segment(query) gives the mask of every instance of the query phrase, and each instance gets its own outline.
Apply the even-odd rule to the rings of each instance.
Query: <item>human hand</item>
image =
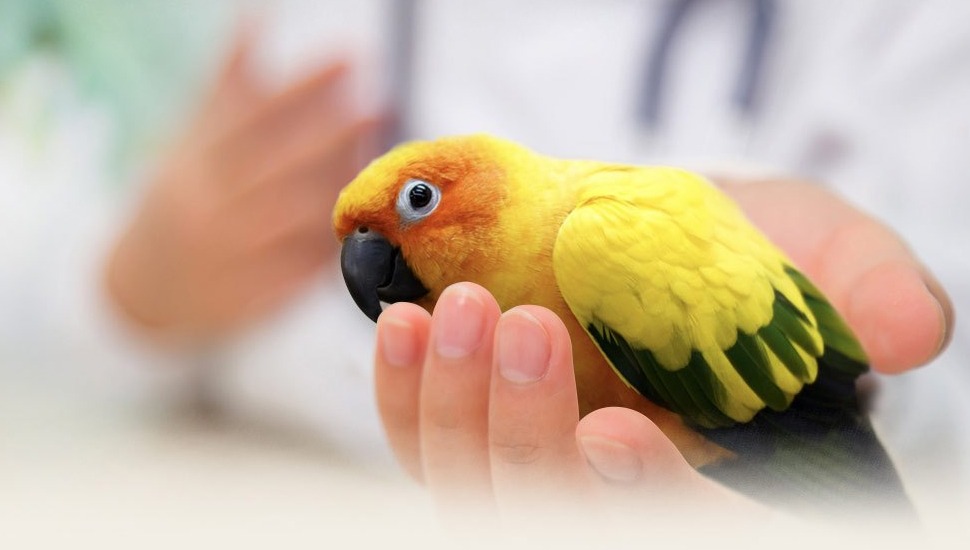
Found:
[[[381,417],[395,454],[406,470],[426,484],[441,511],[462,525],[472,518],[487,522],[492,512],[521,521],[534,518],[553,504],[576,503],[585,516],[634,498],[639,504],[635,509],[662,514],[679,509],[677,503],[718,511],[721,517],[758,509],[756,516],[763,519],[767,510],[697,473],[650,419],[624,407],[599,409],[580,420],[569,336],[560,318],[539,306],[520,306],[501,314],[495,300],[483,287],[461,282],[443,291],[432,316],[415,304],[395,303],[382,312],[377,325],[376,390]]]
[[[900,373],[928,362],[945,348],[953,334],[954,312],[949,296],[908,247],[890,228],[855,208],[822,187],[799,181],[779,180],[747,182],[718,181],[719,186],[735,199],[752,219],[777,245],[788,253],[793,260],[826,295],[856,333],[869,357],[873,368],[883,373]]]
[[[347,85],[348,63],[338,61],[321,68],[281,92],[268,92],[247,72],[252,41],[250,33],[242,33],[206,104],[152,181],[139,211],[114,246],[104,272],[108,293],[123,314],[145,332],[164,340],[203,342],[226,335],[280,306],[337,255],[330,229],[330,213],[340,188],[360,169],[365,147],[374,143],[378,119],[356,114]]]
[[[378,323],[377,394],[384,426],[401,464],[414,476],[425,481],[444,510],[454,510],[455,501],[484,501],[501,511],[529,509],[536,499],[568,492],[582,502],[608,494],[613,502],[618,492],[655,503],[663,490],[737,512],[756,505],[699,475],[689,467],[668,439],[647,419],[633,411],[616,407],[598,410],[579,421],[568,337],[559,320],[546,310],[532,306],[517,307],[501,316],[491,296],[478,286],[466,284],[449,289],[440,299],[433,318],[416,305],[394,304],[383,313]],[[916,366],[938,353],[953,322],[948,298],[893,232],[822,189],[797,182],[767,182],[743,185],[723,184],[755,221],[825,289],[860,334],[877,367],[890,373]],[[506,354],[521,366],[535,363],[546,366],[545,375],[522,384],[515,374],[503,376]],[[470,355],[449,358],[449,347],[437,344],[457,334],[473,335]],[[908,317],[926,325],[917,333],[885,307],[900,302],[910,309]]]

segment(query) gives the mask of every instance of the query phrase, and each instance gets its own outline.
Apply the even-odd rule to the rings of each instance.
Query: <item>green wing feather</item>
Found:
[[[590,323],[585,328],[615,369],[627,383],[647,398],[680,414],[703,427],[722,427],[734,425],[737,421],[726,415],[720,405],[726,398],[726,389],[714,374],[711,366],[699,351],[694,350],[686,366],[677,370],[669,370],[658,363],[651,350],[634,348],[621,334],[602,324]],[[768,350],[795,376],[804,381],[810,380],[810,372],[803,355],[810,350],[820,356],[823,350],[816,350],[808,334],[811,327],[809,319],[777,291],[772,321],[752,336],[739,330],[735,345],[725,350],[725,355],[747,384],[768,407],[777,411],[785,410],[792,401],[775,383],[768,357]],[[865,370],[865,363],[849,359],[845,364],[846,373],[856,376]],[[855,342],[850,333],[833,329],[845,342]],[[856,344],[850,351],[861,351]],[[796,348],[803,349],[801,355]]]
[[[791,266],[786,266],[786,272],[799,288],[807,305],[817,320],[818,329],[825,343],[825,351],[827,362],[831,365],[833,370],[846,376],[857,377],[868,369],[868,359],[859,342],[845,322],[823,295],[803,274]]]
[[[912,512],[900,480],[856,398],[855,380],[868,369],[866,356],[850,329],[815,286],[716,194],[696,189],[696,182],[675,173],[656,174],[676,180],[676,189],[646,190],[607,184],[588,193],[562,224],[553,252],[554,270],[562,297],[620,377],[648,399],[678,413],[708,439],[735,453],[736,458],[703,467],[701,472],[760,499],[823,514],[835,504],[889,505],[904,513]]]
[[[604,174],[562,223],[553,251],[554,272],[563,298],[621,378],[638,392],[704,428],[722,427],[748,421],[762,409],[785,410],[796,394],[817,376],[817,358],[823,354],[823,338],[806,300],[825,301],[813,286],[801,293],[799,283],[785,268],[784,256],[747,222],[733,204],[697,176],[671,169]],[[839,324],[835,333],[841,334],[845,324]]]
[[[916,514],[890,458],[883,448],[858,400],[855,383],[857,378],[868,370],[866,356],[850,329],[816,287],[797,270],[789,266],[785,270],[798,287],[817,322],[824,341],[824,350],[818,361],[819,373],[815,383],[807,384],[785,411],[764,410],[747,423],[728,428],[701,430],[706,437],[738,454],[738,459],[704,467],[703,473],[758,499],[811,514],[829,517],[853,505],[869,512],[880,510],[901,521],[914,521]]]

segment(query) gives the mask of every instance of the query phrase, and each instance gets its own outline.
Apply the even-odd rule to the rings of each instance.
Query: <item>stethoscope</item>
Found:
[[[418,0],[391,0],[390,5],[390,34],[388,64],[390,92],[388,96],[393,117],[387,135],[387,145],[391,146],[408,138],[410,134],[408,117],[413,85],[413,62],[415,54],[415,31],[420,8]],[[669,61],[676,38],[685,21],[697,7],[714,0],[668,0],[658,21],[659,28],[653,41],[648,43],[643,56],[645,61],[637,103],[632,110],[640,125],[647,131],[657,127],[662,121],[664,91]],[[744,49],[731,100],[733,108],[744,118],[754,118],[757,108],[758,90],[763,76],[765,56],[777,13],[777,0],[747,0],[751,14],[747,43]]]

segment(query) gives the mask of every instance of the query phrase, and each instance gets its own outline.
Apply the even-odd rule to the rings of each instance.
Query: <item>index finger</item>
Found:
[[[430,324],[430,315],[423,309],[413,304],[403,302],[390,305],[379,317],[377,325],[377,350],[375,356],[375,390],[380,414],[386,435],[398,461],[407,472],[418,481],[423,480],[419,436],[419,406],[422,371]]]

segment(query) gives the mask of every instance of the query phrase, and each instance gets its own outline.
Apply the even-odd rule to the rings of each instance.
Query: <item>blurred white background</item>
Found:
[[[371,522],[378,517],[386,532],[434,532],[433,514],[423,494],[398,471],[383,441],[370,390],[371,326],[346,297],[334,268],[325,269],[296,300],[220,348],[193,354],[156,349],[132,331],[105,302],[100,280],[105,254],[145,188],[143,182],[193,113],[226,54],[240,12],[258,21],[258,76],[276,89],[341,52],[352,52],[358,100],[372,110],[398,93],[387,65],[397,48],[387,2],[291,1],[271,4],[145,0],[0,0],[0,527],[0,536],[64,546],[92,534],[100,540],[143,541],[144,532],[169,533],[186,527],[217,543],[225,531],[265,526],[269,543],[305,536],[325,541],[336,533],[376,541]],[[517,139],[545,153],[630,162],[660,162],[762,173],[800,173],[832,186],[900,231],[952,293],[959,313],[970,311],[970,224],[964,211],[970,203],[970,108],[955,109],[970,97],[970,13],[956,3],[919,9],[916,2],[782,3],[778,53],[769,58],[763,112],[754,124],[729,107],[737,56],[730,31],[743,23],[744,2],[710,3],[681,34],[683,77],[672,78],[666,94],[668,125],[645,133],[632,119],[656,3],[618,0],[601,5],[581,2],[421,2],[407,120],[412,138],[484,130]],[[965,396],[970,386],[970,337],[961,323],[948,353],[928,369],[884,381],[877,419],[929,524],[963,534],[970,472],[970,433]]]

